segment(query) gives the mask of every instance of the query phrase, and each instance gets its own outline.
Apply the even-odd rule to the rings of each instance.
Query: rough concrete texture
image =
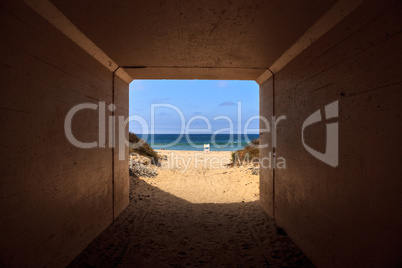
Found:
[[[400,103],[402,99],[400,64],[402,60],[400,50],[402,46],[401,25],[401,5],[382,1],[368,1],[278,73],[275,77],[275,112],[277,116],[286,115],[287,119],[278,125],[278,135],[277,154],[287,159],[287,169],[275,169],[275,218],[279,226],[283,227],[309,258],[317,265],[323,267],[396,267],[401,265],[402,218],[401,143],[402,130],[400,126],[401,115]],[[334,168],[320,161],[307,152],[302,144],[301,130],[304,120],[317,109],[322,109],[322,116],[324,105],[339,100],[339,118],[320,122],[305,129],[306,144],[321,152],[325,152],[326,134],[325,123],[339,122],[339,165]],[[272,196],[262,197],[265,202],[265,210],[270,212]],[[270,178],[272,171],[264,169],[260,179]],[[261,100],[262,105],[271,101],[270,95]],[[267,87],[262,85],[262,98]],[[262,108],[262,113],[271,114]],[[262,196],[270,192],[261,191]]]
[[[264,210],[274,218],[317,266],[400,266],[402,207],[400,103],[401,99],[401,4],[396,1],[367,1],[313,44],[261,86],[261,116],[286,115],[288,119],[278,124],[277,155],[286,158],[286,169],[266,169],[261,171],[261,195]],[[109,148],[93,149],[79,149],[71,145],[65,137],[63,122],[68,110],[78,103],[117,102],[116,115],[127,115],[128,84],[116,78],[114,89],[112,72],[90,56],[20,0],[0,2],[1,105],[1,143],[0,266],[64,266],[117,217],[128,203],[127,161],[116,161],[118,152]],[[53,0],[54,4],[91,40],[119,66],[132,66],[124,69],[134,78],[161,78],[256,79],[305,33],[336,2],[332,0],[284,1],[280,0],[266,1],[129,1],[83,0],[78,2]],[[334,100],[339,100],[339,166],[333,168],[319,161],[307,152],[301,143],[301,126],[309,115]],[[73,122],[73,131],[77,138],[87,142],[96,140],[98,136],[97,111],[86,110],[78,113]],[[306,128],[306,144],[321,151],[325,150],[325,122]],[[269,142],[271,135],[264,133],[261,138]],[[264,149],[261,155],[269,155],[270,149]]]
[[[113,186],[114,192],[114,219],[128,206],[129,202],[129,196],[128,192],[129,186],[129,177],[128,160],[129,162],[128,154],[129,154],[127,146],[124,146],[124,159],[120,159],[120,147],[115,148],[114,153],[114,182]],[[128,86],[126,82],[119,78],[120,77],[115,76],[115,83],[114,102],[117,108],[115,111],[115,116],[116,120],[122,120],[127,118],[129,111],[128,92],[129,94]],[[126,123],[123,135],[127,141],[128,139],[128,124]],[[119,124],[117,121],[115,125],[116,129],[116,136],[120,134],[119,131]]]
[[[268,124],[265,120],[260,120],[260,144],[266,144],[269,146],[260,150],[260,162],[262,163],[264,159],[270,159],[270,156],[273,157],[272,142],[272,130],[271,125],[273,113],[273,77],[271,77],[262,84],[260,86],[259,99],[260,97],[260,115],[264,118],[268,119]],[[260,197],[262,206],[264,210],[269,216],[274,217],[273,202],[274,193],[273,192],[273,167],[270,168],[268,167],[264,169],[261,164],[260,169]]]
[[[133,79],[237,79],[254,80],[288,48],[318,19],[337,1],[333,0],[307,0],[303,1],[281,0],[262,1],[256,0],[235,2],[210,0],[206,1],[182,0],[165,1],[157,0],[140,2],[128,0],[116,2],[105,0],[80,0],[78,9],[77,3],[61,0],[52,0],[55,6],[69,18],[83,32],[120,66],[149,67],[145,69],[126,69]],[[208,70],[207,67],[218,70]],[[192,67],[195,70],[185,70]],[[87,18],[90,13],[91,19]]]
[[[91,149],[79,149],[70,144],[64,133],[64,119],[68,111],[77,104],[104,101],[108,104],[112,101],[112,73],[83,51],[29,8],[19,1],[2,1],[0,12],[0,52],[1,66],[0,93],[2,101],[0,105],[1,183],[0,222],[0,266],[39,266],[61,267],[67,264],[93,239],[113,221],[112,152],[111,148]],[[78,140],[88,142],[98,139],[98,112],[93,110],[82,110],[73,119],[73,132]],[[127,172],[121,168],[127,163],[116,163],[115,168],[115,217],[128,203],[128,189]],[[128,84],[117,80],[117,88],[118,114],[127,115],[128,95]]]
[[[166,67],[162,68],[158,67],[155,68],[151,67],[145,68],[123,68],[133,79],[204,79],[213,80],[217,79],[222,80],[253,80],[257,78],[265,69],[261,68],[218,68],[214,67],[202,68],[194,68]]]

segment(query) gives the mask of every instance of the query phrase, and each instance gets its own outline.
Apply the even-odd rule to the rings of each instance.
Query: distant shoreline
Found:
[[[173,151],[180,151],[197,152],[204,152],[204,150],[203,149],[195,150],[197,149],[192,150],[188,149],[177,149],[173,148],[161,149],[153,148],[154,150],[159,152],[160,151],[166,151],[164,152]],[[211,150],[208,152],[233,152],[239,150],[236,148],[231,149],[233,150]]]
[[[260,138],[258,134],[240,134],[242,135],[234,134],[190,134],[186,135],[176,134],[155,134],[143,135],[139,134],[138,137],[142,138],[147,141],[150,146],[155,150],[160,151],[166,150],[181,151],[204,151],[204,144],[210,144],[210,152],[220,151],[227,152],[233,152],[242,149],[252,140]]]

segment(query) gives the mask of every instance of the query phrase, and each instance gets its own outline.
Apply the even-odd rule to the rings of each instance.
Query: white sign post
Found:
[[[205,153],[209,153],[210,148],[210,144],[204,144],[204,151]]]

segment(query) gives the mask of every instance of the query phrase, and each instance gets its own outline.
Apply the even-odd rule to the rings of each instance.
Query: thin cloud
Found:
[[[232,101],[228,101],[224,102],[218,105],[221,106],[237,106],[235,105],[237,104]]]
[[[130,90],[145,90],[146,88],[143,83],[142,81],[138,80],[134,81],[130,86]]]
[[[227,87],[228,86],[228,82],[226,81],[219,81],[218,83],[218,87],[222,87],[220,88]]]

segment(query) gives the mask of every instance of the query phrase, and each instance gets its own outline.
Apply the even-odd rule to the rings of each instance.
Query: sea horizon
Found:
[[[230,134],[175,134],[171,133],[161,134],[136,134],[138,137],[144,139],[155,150],[163,150],[196,151],[204,151],[204,144],[210,144],[210,151],[235,151],[243,148],[252,140],[259,138],[259,134],[242,133]]]

